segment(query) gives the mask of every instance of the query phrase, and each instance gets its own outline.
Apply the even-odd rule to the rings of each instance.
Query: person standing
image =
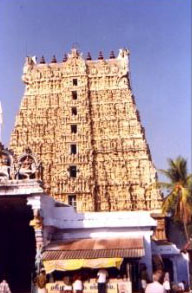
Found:
[[[166,292],[166,293],[170,293],[171,288],[170,285],[169,273],[167,272],[166,272],[164,277],[163,286]]]
[[[5,281],[7,280],[2,280],[2,282],[0,284],[0,293],[11,293],[11,291],[7,282]]]
[[[166,293],[166,292],[163,286],[160,282],[161,279],[163,275],[163,272],[161,270],[157,270],[153,275],[153,282],[147,285],[145,292],[146,293]]]
[[[79,275],[75,275],[77,276],[74,276],[73,288],[73,292],[76,293],[82,293],[83,289],[83,284],[80,276]]]
[[[143,264],[143,267],[142,265],[140,274],[141,282],[141,287],[142,293],[144,293],[147,286],[147,284],[149,281],[148,273],[147,272],[147,268],[145,264]]]
[[[38,293],[47,293],[46,284],[47,280],[46,279],[46,273],[44,269],[41,269],[40,273],[38,274],[36,278],[36,282],[38,289]]]
[[[103,269],[100,269],[97,274],[98,280],[98,293],[106,293],[106,284],[108,276],[108,274],[107,270]]]
[[[70,277],[68,276],[64,276],[63,280],[64,284],[64,292],[67,293],[72,293],[73,290],[72,285],[72,281]]]
[[[180,292],[184,292],[185,290],[184,282],[182,282],[184,281],[180,282],[179,281],[178,286],[180,290]]]

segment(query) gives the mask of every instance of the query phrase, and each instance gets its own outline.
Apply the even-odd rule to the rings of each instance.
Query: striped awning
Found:
[[[103,239],[81,239],[75,240],[68,242],[57,243],[49,245],[43,253],[42,258],[44,261],[53,260],[79,259],[85,259],[108,258],[139,258],[143,257],[145,253],[144,248],[143,238],[142,237],[138,238],[133,238]]]

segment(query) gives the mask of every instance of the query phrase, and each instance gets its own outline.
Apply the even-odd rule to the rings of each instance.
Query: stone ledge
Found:
[[[31,179],[27,180],[6,180],[0,181],[0,197],[7,196],[24,195],[26,196],[32,194],[41,193],[39,194],[44,193],[42,186],[42,181],[40,180],[34,179]]]

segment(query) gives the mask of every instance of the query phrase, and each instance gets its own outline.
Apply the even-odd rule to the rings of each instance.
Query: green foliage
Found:
[[[179,221],[183,224],[187,240],[189,239],[188,230],[188,225],[191,225],[192,211],[192,174],[188,174],[187,167],[187,161],[180,156],[174,160],[168,159],[169,166],[168,170],[161,170],[159,171],[169,179],[169,183],[159,182],[158,184],[161,188],[166,189],[168,193],[163,202],[163,213],[170,213],[175,221]]]

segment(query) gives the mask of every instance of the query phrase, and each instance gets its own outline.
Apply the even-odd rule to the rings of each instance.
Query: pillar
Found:
[[[41,215],[41,196],[35,196],[27,198],[27,205],[29,205],[32,207],[33,213],[34,218],[30,221],[29,225],[34,229],[36,245],[36,249],[35,266],[38,273],[40,269],[41,259],[41,252],[44,245],[43,220],[42,216]]]

